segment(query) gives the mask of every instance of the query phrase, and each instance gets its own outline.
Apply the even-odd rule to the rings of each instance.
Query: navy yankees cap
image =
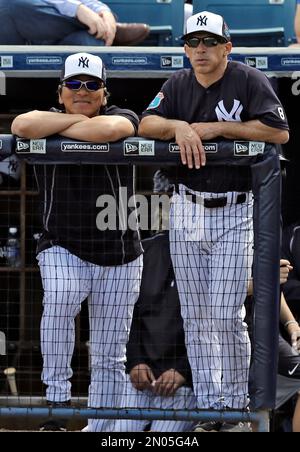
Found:
[[[61,80],[63,81],[71,77],[79,75],[89,75],[100,79],[106,82],[106,73],[105,68],[103,62],[101,58],[95,55],[87,53],[82,52],[68,56],[65,61],[61,76]]]
[[[181,39],[185,39],[192,34],[199,32],[205,32],[210,33],[223,38],[227,42],[231,40],[229,29],[223,17],[220,15],[206,11],[202,11],[192,16],[187,20],[186,25],[186,32]]]

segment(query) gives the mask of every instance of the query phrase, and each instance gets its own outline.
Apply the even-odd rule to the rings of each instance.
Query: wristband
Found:
[[[284,328],[287,329],[287,327],[291,324],[297,324],[299,326],[298,322],[295,320],[290,320],[284,323]]]

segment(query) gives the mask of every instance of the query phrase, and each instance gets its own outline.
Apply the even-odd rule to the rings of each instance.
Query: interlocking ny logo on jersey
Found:
[[[197,19],[197,27],[198,25],[203,26],[207,26],[207,20],[208,20],[207,16],[204,16],[204,17],[200,15]]]
[[[215,110],[218,120],[219,121],[232,121],[241,122],[241,118],[240,116],[243,109],[243,106],[239,100],[234,99],[234,103],[232,108],[230,112],[227,111],[224,105],[224,101],[223,100],[219,102]]]
[[[82,64],[82,68],[89,68],[89,59],[86,57],[80,57],[78,63],[79,68]]]

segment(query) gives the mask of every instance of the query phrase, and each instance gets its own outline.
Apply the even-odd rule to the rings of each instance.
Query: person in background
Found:
[[[193,15],[193,9],[192,0],[185,0],[184,9],[184,23],[186,23],[187,19]]]
[[[295,15],[294,26],[297,43],[298,44],[300,44],[300,0],[296,0],[296,10]]]
[[[292,426],[292,432],[300,432],[300,365],[300,327],[287,304],[283,294],[282,295],[281,299],[280,320],[282,325],[286,331],[287,339],[284,338],[282,334],[279,334],[279,347],[278,374],[294,380],[299,380],[299,383],[297,388],[294,393],[298,393],[296,404],[293,415]],[[277,390],[281,389],[279,384]]]
[[[151,409],[190,410],[196,409],[196,399],[193,393],[191,371],[187,356],[184,337],[183,323],[180,311],[180,304],[170,255],[168,231],[164,231],[143,241],[144,255],[144,265],[139,299],[135,307],[127,350],[127,361],[126,366],[129,376],[123,400],[124,407]],[[192,430],[194,422],[190,421],[178,421],[156,420],[150,422],[146,420],[121,420],[116,423],[116,431],[122,432],[137,431],[143,431],[147,426],[151,431],[162,432],[183,432]]]
[[[300,355],[300,327],[286,301],[283,293],[282,292],[280,304],[280,321],[286,333],[285,338],[281,332],[279,334],[278,365],[278,374],[288,378],[299,380],[298,395],[292,421],[292,430],[295,434],[300,432]],[[283,288],[294,269],[290,261],[286,259],[280,259],[280,283]]]
[[[0,45],[21,45],[25,44],[40,45],[83,45],[87,46],[136,45],[143,41],[148,36],[150,29],[147,24],[139,23],[117,23],[114,14],[106,4],[98,0],[0,0],[0,15],[1,19],[0,36]]]
[[[300,318],[300,221],[299,221],[287,226],[283,229],[282,246],[282,258],[286,259],[290,261],[293,268],[289,275],[287,280],[282,288],[286,301],[294,316],[299,320]]]
[[[88,407],[121,407],[125,374],[126,348],[134,305],[138,298],[142,268],[142,250],[137,224],[131,227],[119,215],[130,215],[131,211],[124,204],[120,214],[110,222],[101,221],[101,196],[113,198],[118,206],[123,204],[119,196],[123,188],[127,190],[128,198],[134,195],[134,168],[130,166],[102,165],[54,165],[36,165],[35,171],[41,199],[43,233],[38,243],[37,254],[44,290],[43,311],[41,326],[41,349],[43,357],[43,382],[47,385],[46,396],[49,405],[53,407],[69,405],[71,400],[71,384],[69,380],[72,376],[71,362],[75,340],[75,317],[79,312],[83,301],[88,298],[90,328],[91,378],[89,389]],[[116,141],[137,134],[138,118],[134,112],[114,106],[107,106],[107,95],[105,69],[100,57],[87,53],[75,53],[66,58],[58,89],[60,110],[42,111],[36,110],[17,116],[12,123],[12,134],[31,139],[44,138],[56,134],[69,139],[99,143]],[[89,419],[89,431],[114,431],[114,420]],[[40,427],[45,430],[60,430],[65,428],[54,420],[50,420]]]

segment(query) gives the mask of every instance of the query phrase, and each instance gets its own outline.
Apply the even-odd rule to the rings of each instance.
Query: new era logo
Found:
[[[244,156],[251,156],[249,157],[260,155],[258,154],[263,154],[265,149],[265,144],[266,143],[262,142],[249,141],[251,142],[244,141],[240,141],[242,142],[235,141],[234,144],[234,155],[239,157]]]
[[[161,67],[172,67],[172,57],[170,56],[163,56],[165,57],[161,57]]]
[[[25,143],[21,141],[18,141],[17,144],[17,152],[24,152],[26,151],[31,152],[29,151],[30,145],[27,143]]]
[[[139,144],[137,143],[133,143],[125,142],[124,145],[124,155],[139,155]]]
[[[254,57],[247,57],[246,59],[245,57],[245,62],[248,66],[255,67],[256,67],[256,58]]]
[[[235,150],[235,155],[249,155],[249,142],[248,144],[235,142],[235,147],[234,152]]]
[[[135,142],[136,141],[130,141],[124,142],[124,156],[154,156],[155,154],[155,143],[154,141],[144,140],[143,140]]]

